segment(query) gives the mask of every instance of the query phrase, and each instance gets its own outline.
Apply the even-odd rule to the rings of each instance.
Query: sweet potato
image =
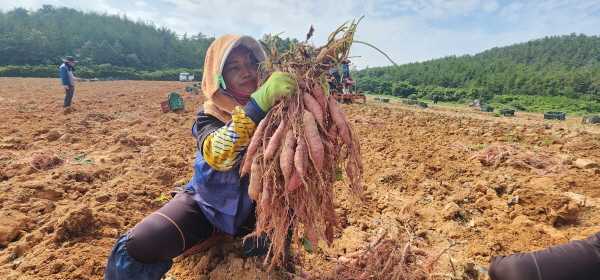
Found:
[[[286,190],[289,192],[291,192],[299,188],[302,182],[302,178],[299,172],[295,169],[293,169],[288,182],[286,182]]]
[[[315,99],[319,104],[322,110],[322,112],[326,112],[326,97],[328,93],[325,93],[323,86],[319,83],[315,83],[312,89],[312,92]]]
[[[345,168],[346,174],[351,181],[355,178],[355,174],[354,170],[350,164],[347,164]]]
[[[261,121],[256,129],[253,134],[250,142],[247,148],[245,156],[249,158],[252,158],[262,140],[263,132],[265,128],[269,122],[265,119],[265,120]]]
[[[280,168],[282,172],[285,182],[288,182],[293,168],[294,160],[294,153],[295,139],[294,134],[292,130],[288,130],[284,139],[284,145],[281,151],[280,158],[279,156],[280,164]]]
[[[306,92],[304,93],[303,94],[304,104],[307,110],[312,114],[314,118],[321,127],[323,127],[323,122],[324,116],[323,111],[317,100],[308,93]]]
[[[314,229],[312,224],[308,223],[310,224],[305,224],[305,231],[307,238],[310,242],[314,251],[318,246],[318,238],[316,233]]]
[[[247,157],[245,157],[242,159],[240,171],[240,175],[243,176],[250,172],[252,163],[252,159]]]
[[[297,140],[297,145],[294,156],[294,164],[295,170],[299,173],[302,178],[306,175],[306,171],[308,166],[308,150],[307,145],[303,137],[298,137]]]
[[[261,202],[261,207],[264,209],[262,210],[267,210],[269,207],[271,196],[271,191],[273,183],[269,180],[264,180],[263,183],[262,193]]]
[[[281,139],[285,130],[285,125],[283,120],[282,120],[278,127],[271,137],[267,146],[264,152],[264,158],[265,160],[269,160],[275,153],[280,145]]]
[[[251,199],[256,200],[258,200],[260,191],[262,187],[261,183],[262,169],[258,156],[253,161],[251,168],[250,181],[248,189],[248,193]]]
[[[262,120],[254,132],[241,163],[240,173],[242,176],[250,172],[251,167],[253,160],[254,155],[262,142],[262,138],[263,132],[268,123],[268,120]]]
[[[339,131],[339,135],[343,142],[347,144],[348,146],[352,146],[352,142],[349,129],[347,126],[343,112],[339,106],[337,101],[332,97],[330,95],[328,102],[329,107],[331,116],[334,122],[338,127]]]
[[[333,225],[330,223],[328,223],[326,227],[325,234],[327,240],[328,246],[331,246],[333,244],[334,232]]]
[[[357,163],[358,168],[362,170],[363,169],[363,165],[361,157],[360,150],[358,145],[354,145],[354,146],[351,151],[352,151],[352,155],[355,160],[356,160],[356,165]]]
[[[324,158],[324,149],[322,141],[318,129],[317,125],[313,116],[309,111],[305,111],[303,117],[303,121],[305,133],[306,138],[310,157],[316,170],[320,170],[323,166]]]

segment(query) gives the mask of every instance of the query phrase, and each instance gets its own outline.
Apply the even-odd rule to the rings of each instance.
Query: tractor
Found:
[[[326,75],[328,83],[330,87],[330,93],[332,97],[341,103],[360,103],[357,101],[362,100],[362,104],[366,104],[366,96],[362,92],[356,90],[355,81],[350,76],[349,68],[350,60],[346,59],[340,62],[339,66],[331,69]]]
[[[469,109],[470,108],[473,108],[480,109],[483,104],[483,101],[480,99],[474,99],[474,101],[473,102],[468,104]]]

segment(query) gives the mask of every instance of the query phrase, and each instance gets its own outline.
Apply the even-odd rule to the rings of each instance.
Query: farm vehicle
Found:
[[[330,87],[330,93],[332,97],[341,103],[359,103],[358,101],[363,100],[360,103],[365,104],[366,102],[366,97],[361,91],[357,91],[356,88],[354,79],[350,77],[349,66],[351,61],[346,59],[340,63],[338,67],[332,68],[326,75],[328,83]]]
[[[179,78],[179,79],[181,82],[192,81],[194,80],[194,75],[190,75],[189,73],[180,73]]]
[[[480,99],[474,99],[474,101],[468,104],[468,107],[471,108],[481,108],[482,104],[483,106],[483,101]]]

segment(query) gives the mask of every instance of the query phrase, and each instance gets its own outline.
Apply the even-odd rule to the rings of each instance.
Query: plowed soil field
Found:
[[[566,121],[544,120],[542,114],[515,113],[513,118],[467,109],[429,104],[428,108],[404,104],[395,98],[384,104],[369,97],[365,105],[344,105],[343,109],[360,139],[362,149],[364,200],[361,204],[339,194],[335,203],[341,226],[331,248],[321,244],[313,254],[306,254],[294,244],[295,258],[316,278],[325,278],[336,269],[338,257],[365,247],[384,228],[399,228],[412,238],[413,246],[439,256],[437,263],[443,273],[433,279],[485,279],[470,267],[474,265],[487,265],[491,256],[536,250],[586,237],[600,231],[600,128],[593,124],[581,125],[581,118],[567,116]],[[0,217],[0,273],[2,279],[102,279],[106,260],[116,238],[168,201],[171,189],[185,185],[191,179],[196,142],[191,135],[193,115],[206,98],[183,90],[194,83],[143,81],[108,81],[86,82],[77,84],[72,106],[66,109],[61,108],[64,95],[59,79],[0,78]],[[241,258],[241,238],[226,237],[208,251],[191,256],[176,258],[169,274],[175,279],[279,279],[283,273],[264,269],[259,260]],[[162,113],[160,103],[171,92],[179,92],[185,101],[185,109],[167,113]],[[338,190],[348,183],[343,179],[335,183]]]

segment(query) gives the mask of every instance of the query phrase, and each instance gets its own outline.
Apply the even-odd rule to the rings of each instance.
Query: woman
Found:
[[[194,166],[194,175],[183,191],[177,194],[173,200],[157,211],[148,216],[133,228],[118,239],[110,254],[105,273],[105,279],[160,279],[171,267],[173,258],[182,254],[187,255],[198,253],[211,247],[225,234],[236,236],[245,236],[253,230],[255,225],[254,203],[247,194],[249,178],[239,176],[239,164],[255,128],[273,106],[296,90],[297,84],[289,75],[279,72],[273,73],[263,86],[257,89],[259,63],[265,60],[266,55],[257,41],[250,36],[224,35],[213,42],[207,52],[202,85],[203,91],[208,99],[196,114],[192,132],[197,142],[197,151]],[[248,239],[242,247],[245,256],[256,256],[267,253],[265,241]]]

